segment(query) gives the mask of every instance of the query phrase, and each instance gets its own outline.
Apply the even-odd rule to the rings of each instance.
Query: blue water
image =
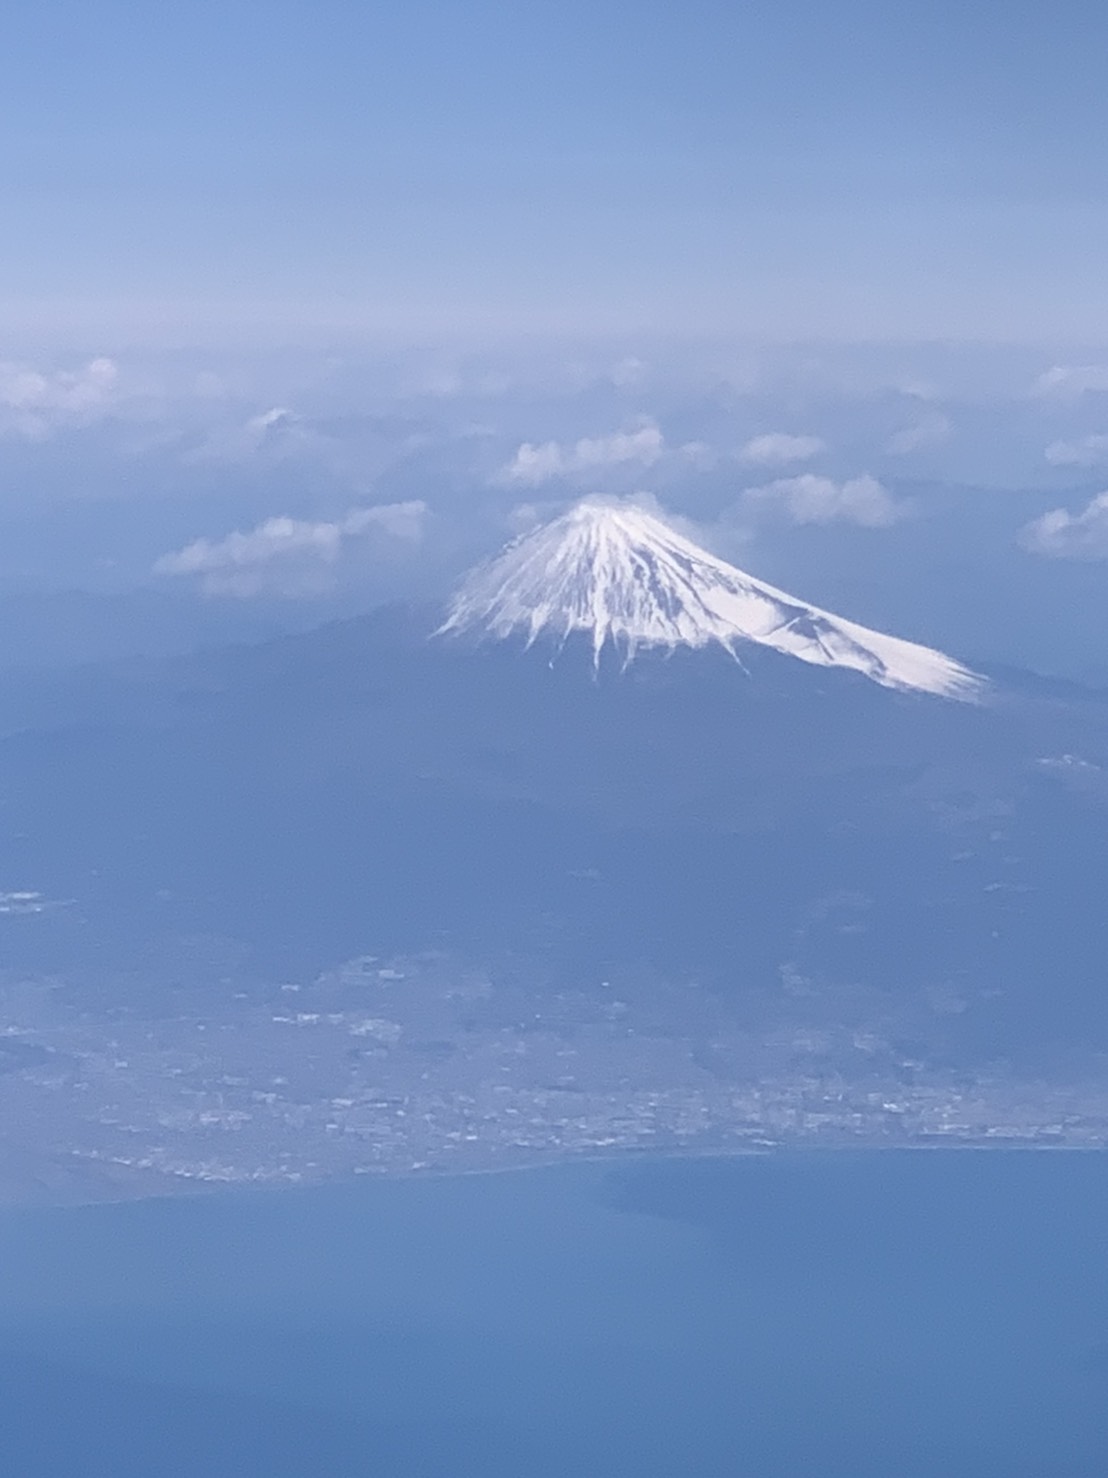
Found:
[[[0,1472],[27,1478],[318,1478],[341,1476],[671,1478],[1087,1478],[1108,1475],[1108,1160],[1097,1155],[951,1152],[645,1162],[450,1179],[360,1183],[340,1188],[18,1213],[0,1216]]]

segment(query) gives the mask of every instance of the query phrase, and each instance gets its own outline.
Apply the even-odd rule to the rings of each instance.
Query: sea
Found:
[[[775,1154],[719,1159],[628,1159],[481,1175],[379,1179],[297,1190],[234,1191],[129,1203],[0,1212],[0,1473],[38,1478],[578,1478],[1104,1478],[1108,1471],[1108,1158],[1095,1152],[947,1151]]]

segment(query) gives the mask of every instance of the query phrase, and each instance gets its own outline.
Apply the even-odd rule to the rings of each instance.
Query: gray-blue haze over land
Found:
[[[204,1182],[296,1182],[364,1172],[478,1168],[640,1148],[747,1149],[781,1144],[1104,1143],[1108,1122],[1101,1070],[1108,1029],[1102,988],[1106,705],[1099,691],[998,668],[955,697],[896,688],[845,666],[820,666],[743,639],[734,647],[594,651],[587,632],[536,641],[443,630],[441,607],[409,603],[253,645],[10,676],[3,695],[0,769],[6,825],[0,864],[20,884],[4,892],[8,1195],[141,1194]],[[667,550],[621,545],[631,573],[617,587],[634,602]],[[815,656],[838,629],[796,606],[780,607]],[[603,597],[585,540],[571,586],[590,608]],[[663,529],[600,504],[589,528]]]

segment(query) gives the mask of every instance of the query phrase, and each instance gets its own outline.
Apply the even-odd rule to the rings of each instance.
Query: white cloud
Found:
[[[1078,397],[1086,393],[1108,393],[1108,365],[1093,364],[1080,366],[1053,366],[1041,375],[1035,383],[1034,393],[1045,396]]]
[[[72,421],[80,422],[106,407],[112,398],[118,384],[118,368],[114,360],[99,356],[77,370],[44,372],[23,364],[0,362],[0,426],[33,437],[45,435],[57,424]]]
[[[235,531],[220,540],[199,539],[180,550],[161,557],[154,566],[155,574],[198,577],[205,593],[250,596],[266,591],[285,594],[300,594],[328,587],[328,569],[335,565],[348,542],[378,531],[400,541],[415,542],[421,538],[428,509],[422,500],[353,510],[336,521],[311,521],[282,516],[269,518],[248,531]]]
[[[1091,434],[1074,441],[1059,440],[1048,445],[1044,454],[1047,461],[1056,466],[1090,467],[1108,462],[1108,434]]]
[[[525,442],[518,449],[512,461],[499,475],[498,481],[531,486],[537,486],[554,478],[572,476],[627,464],[648,467],[659,461],[666,452],[664,437],[655,423],[648,421],[635,429],[620,431],[606,437],[582,438],[570,446],[552,441],[540,444]]]
[[[1108,558],[1108,491],[1093,498],[1081,512],[1074,514],[1060,508],[1049,511],[1025,526],[1020,533],[1020,543],[1030,552],[1058,558],[1097,559]]]
[[[260,440],[276,428],[291,428],[296,426],[298,419],[292,411],[285,407],[274,407],[251,418],[246,422],[246,430]]]
[[[501,473],[502,480],[522,483],[536,486],[549,479],[564,474],[566,457],[557,443],[552,441],[540,445],[526,442],[519,447],[513,460]]]
[[[811,435],[798,435],[777,432],[758,435],[746,443],[739,455],[742,460],[763,465],[784,465],[808,460],[825,449],[825,443],[821,438]]]
[[[893,498],[879,481],[867,474],[839,483],[827,477],[807,473],[746,490],[744,500],[748,506],[778,509],[795,524],[826,524],[842,520],[871,528],[886,527],[896,522],[906,511],[904,505]]]
[[[950,420],[939,412],[919,420],[914,424],[903,428],[890,438],[885,447],[886,453],[893,455],[908,455],[917,451],[942,444],[949,438],[952,428]]]

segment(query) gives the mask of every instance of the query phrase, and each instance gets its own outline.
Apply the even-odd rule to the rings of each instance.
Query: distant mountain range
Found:
[[[472,959],[534,961],[536,993],[558,979],[588,985],[617,970],[701,981],[764,1032],[779,1018],[896,1034],[922,1057],[964,1066],[1015,1060],[1043,1068],[1108,1050],[1103,883],[1108,874],[1108,707],[1102,695],[1009,674],[978,677],[955,660],[809,607],[719,561],[638,508],[590,503],[525,537],[463,583],[449,611],[400,606],[281,640],[178,658],[87,669],[0,692],[0,888],[33,891],[58,905],[0,921],[7,969],[81,980],[90,1002],[109,1003],[123,991],[154,1002],[177,987],[228,993],[258,980],[301,979],[365,951],[439,949]]]

